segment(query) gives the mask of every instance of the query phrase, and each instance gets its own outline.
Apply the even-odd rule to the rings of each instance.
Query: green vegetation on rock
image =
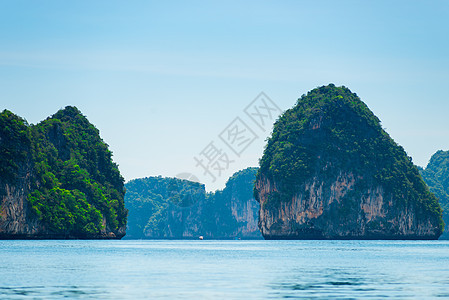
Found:
[[[112,232],[118,237],[123,236],[127,217],[127,211],[124,206],[124,181],[116,165],[112,160],[112,154],[100,136],[98,131],[77,108],[69,106],[36,125],[29,126],[26,122],[8,111],[4,111],[0,116],[1,131],[0,154],[0,163],[2,182],[12,182],[20,164],[30,164],[31,189],[28,198],[32,212],[48,231],[47,235],[76,238],[95,238]]]
[[[4,110],[0,115],[0,173],[1,179],[8,183],[12,183],[16,182],[19,169],[19,165],[25,163],[31,147],[30,134],[28,124],[25,120],[17,116],[8,110]]]
[[[145,232],[150,232],[154,238],[163,238],[167,233],[167,227],[170,223],[171,216],[169,212],[173,209],[178,209],[182,210],[193,205],[197,202],[205,199],[205,189],[203,184],[175,178],[166,178],[159,176],[131,180],[126,185],[127,192],[125,196],[126,207],[129,211],[127,235],[128,238],[145,238]],[[174,230],[176,235],[180,234],[182,222],[179,224],[172,224],[171,230]]]
[[[439,202],[443,210],[443,218],[446,225],[442,238],[449,239],[449,151],[443,151],[439,150],[431,158],[426,168],[420,171],[423,178],[430,188],[430,191],[434,193],[439,200]]]

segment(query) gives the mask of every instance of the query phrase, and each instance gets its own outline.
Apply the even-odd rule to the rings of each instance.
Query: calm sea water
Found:
[[[444,241],[241,241],[122,241],[0,241],[0,299],[58,299],[62,298],[123,299],[163,298],[174,299],[249,299],[289,298],[328,298],[337,299],[370,298],[376,299],[384,297],[424,299],[428,298],[449,297],[449,242]]]

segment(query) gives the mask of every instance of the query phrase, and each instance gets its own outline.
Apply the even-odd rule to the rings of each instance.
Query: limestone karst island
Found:
[[[401,146],[397,145],[389,135],[383,130],[379,120],[357,96],[345,87],[337,87],[331,84],[313,90],[299,99],[294,107],[286,111],[275,124],[262,158],[254,189],[256,198],[260,203],[259,227],[265,239],[437,239],[443,231],[442,211],[435,195],[429,191],[418,170]]]
[[[443,231],[442,208],[448,207],[449,181],[449,161],[447,152],[439,151],[431,160],[426,169],[418,169],[402,147],[397,144],[382,127],[380,121],[358,97],[347,88],[329,84],[315,89],[302,96],[292,108],[284,112],[275,123],[261,159],[259,168],[253,167],[235,173],[228,181],[224,190],[207,194],[203,184],[174,178],[150,177],[132,180],[125,185],[123,179],[107,145],[101,138],[98,131],[77,108],[69,106],[36,125],[30,125],[23,119],[7,110],[0,113],[0,239],[119,239],[125,236],[134,239],[196,239],[200,236],[209,239],[388,239],[438,239]]]
[[[74,107],[67,107],[36,125],[30,125],[23,119],[6,110],[0,113],[0,238],[19,239],[119,239],[125,235],[127,212],[124,206],[124,181],[116,165],[112,160],[107,144],[100,138],[98,130]]]

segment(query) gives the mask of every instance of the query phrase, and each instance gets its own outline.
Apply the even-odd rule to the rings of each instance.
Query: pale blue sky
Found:
[[[192,172],[211,189],[222,187],[228,176],[239,169],[256,165],[262,153],[265,135],[261,134],[214,184],[192,160],[213,140],[226,151],[225,145],[219,143],[218,134],[237,116],[244,118],[243,110],[262,90],[282,109],[291,108],[302,94],[318,86],[330,83],[347,86],[361,97],[380,119],[392,137],[405,148],[416,164],[423,166],[437,149],[449,149],[449,1],[245,1],[158,1],[0,1],[0,109],[6,108],[25,118],[31,123],[36,123],[67,105],[76,105],[99,129],[104,139],[110,146],[126,180],[153,175],[173,176],[182,172]]]

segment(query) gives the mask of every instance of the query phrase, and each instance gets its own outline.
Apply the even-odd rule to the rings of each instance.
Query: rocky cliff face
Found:
[[[75,107],[68,107],[37,125],[28,125],[26,121],[8,111],[1,112],[0,118],[0,239],[113,239],[123,237],[125,233],[126,215],[123,200],[124,188],[122,179],[115,164],[110,159],[111,155],[95,128]]]
[[[263,236],[267,239],[437,239],[442,231],[441,209],[436,199],[422,180],[417,169],[401,147],[396,144],[380,126],[380,122],[357,96],[344,87],[340,88],[331,85],[311,91],[300,99],[295,107],[285,112],[276,123],[271,137],[264,152],[255,185],[255,195],[261,206],[259,224]]]
[[[18,178],[17,182],[13,184],[6,182],[0,182],[0,195],[1,199],[0,206],[0,238],[27,238],[32,237],[43,231],[43,226],[35,215],[33,215],[30,209],[27,197],[31,189],[31,185],[32,177],[31,173],[32,169],[29,162],[27,162],[18,168]]]
[[[212,239],[232,239],[236,238],[251,239],[262,238],[257,226],[259,205],[254,199],[252,193],[254,179],[257,168],[248,168],[235,174],[229,179],[225,189],[214,193],[206,194],[204,185],[174,178],[153,177],[133,180],[126,184],[127,192],[125,197],[126,205],[129,210],[129,216],[127,238],[172,239],[191,239],[201,237]]]
[[[256,188],[260,190],[260,197],[263,207],[260,211],[260,221],[259,226],[265,239],[434,239],[438,238],[438,227],[432,224],[432,219],[422,220],[420,211],[412,205],[397,207],[393,204],[393,198],[386,194],[382,186],[376,185],[367,188],[363,197],[349,200],[350,194],[355,189],[356,181],[353,174],[341,174],[333,181],[320,181],[317,177],[304,184],[304,191],[294,195],[290,201],[281,201],[273,205],[264,201],[277,191],[276,186],[267,179],[258,181]],[[350,200],[354,203],[346,203]]]
[[[210,201],[215,204],[213,219],[219,220],[220,225],[216,227],[214,235],[218,238],[230,238],[257,239],[262,237],[257,225],[258,221],[259,204],[254,200],[253,191],[255,176],[257,172],[257,168],[247,168],[234,174],[229,179],[223,191],[218,191],[214,194],[210,195]]]

